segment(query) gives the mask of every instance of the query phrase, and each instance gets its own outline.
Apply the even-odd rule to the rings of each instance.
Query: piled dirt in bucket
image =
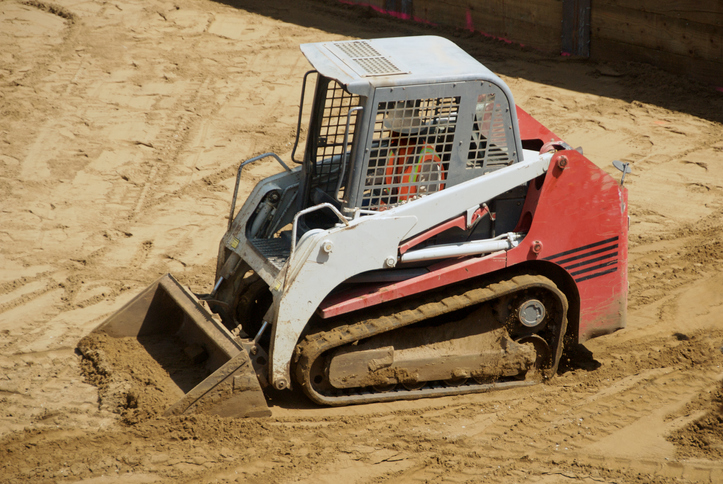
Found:
[[[195,364],[180,348],[176,342],[164,336],[135,338],[131,337],[115,338],[99,333],[92,333],[79,341],[78,349],[82,355],[81,369],[87,381],[99,388],[99,408],[120,414],[125,424],[134,424],[162,414],[165,410],[179,399],[198,382],[204,379],[208,374],[205,368]]]

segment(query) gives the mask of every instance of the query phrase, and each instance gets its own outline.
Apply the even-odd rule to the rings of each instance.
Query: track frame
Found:
[[[406,299],[370,310],[350,314],[342,325],[310,334],[297,346],[293,362],[296,380],[308,397],[317,404],[334,406],[402,400],[483,392],[514,387],[533,385],[550,378],[556,373],[562,352],[564,335],[567,329],[568,302],[564,293],[548,278],[538,275],[520,275],[479,286],[478,280],[440,290],[431,295],[426,293],[418,297]],[[314,381],[313,368],[318,359],[330,350],[387,332],[475,305],[491,302],[530,289],[543,289],[549,291],[556,301],[552,322],[553,339],[551,347],[552,364],[542,370],[538,378],[480,383],[471,380],[459,386],[448,386],[443,382],[429,382],[422,388],[410,389],[400,385],[389,391],[378,391],[371,387],[345,390],[323,391]]]

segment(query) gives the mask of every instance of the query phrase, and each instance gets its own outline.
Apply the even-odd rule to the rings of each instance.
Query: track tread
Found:
[[[332,329],[308,335],[297,347],[294,359],[297,377],[307,395],[315,402],[326,405],[342,405],[418,398],[428,396],[454,395],[517,386],[529,385],[537,382],[522,381],[482,384],[471,384],[455,387],[431,385],[419,390],[408,390],[399,388],[391,392],[335,396],[321,394],[312,386],[310,374],[312,365],[319,356],[336,347],[374,336],[435,317],[504,296],[514,292],[539,287],[545,288],[555,294],[560,303],[562,316],[559,316],[555,363],[544,375],[548,378],[555,374],[562,348],[562,340],[567,326],[567,299],[552,281],[542,276],[522,275],[480,287],[471,287],[460,294],[458,286],[447,288],[437,293],[437,301],[419,303],[422,297],[428,299],[428,295],[409,299],[390,305],[385,305],[349,315],[347,323]]]

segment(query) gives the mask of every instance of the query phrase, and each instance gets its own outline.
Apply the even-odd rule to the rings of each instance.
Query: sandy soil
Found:
[[[468,34],[396,22],[333,3],[295,1],[219,3],[206,0],[59,0],[49,3],[2,0],[0,10],[0,482],[442,482],[723,482],[722,316],[723,289],[723,93],[642,65],[595,63],[554,58]],[[549,384],[497,393],[335,409],[317,408],[292,395],[271,395],[272,418],[228,421],[206,416],[163,418],[151,411],[120,415],[99,404],[99,389],[83,379],[76,343],[104,318],[164,272],[171,272],[197,292],[210,290],[219,240],[224,231],[235,172],[240,161],[269,150],[288,158],[294,139],[301,77],[308,68],[297,44],[321,40],[431,33],[449,36],[508,81],[520,105],[611,174],[613,158],[630,162],[630,313],[628,329],[568,350],[559,376]],[[241,191],[248,192],[256,181],[278,169],[271,163],[246,171]]]

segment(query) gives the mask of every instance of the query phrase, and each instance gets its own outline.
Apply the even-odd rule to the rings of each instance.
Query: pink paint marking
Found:
[[[439,25],[428,20],[424,19],[404,13],[393,11],[387,10],[375,5],[368,3],[363,3],[353,2],[349,0],[338,0],[341,4],[358,6],[370,8],[380,14],[392,16],[392,17],[404,20],[411,20],[415,22],[435,27]]]
[[[514,44],[515,42],[506,38],[497,36],[481,31],[475,31],[478,33],[488,38],[494,39],[500,41],[502,41],[508,44]],[[518,44],[521,45],[523,44]]]

